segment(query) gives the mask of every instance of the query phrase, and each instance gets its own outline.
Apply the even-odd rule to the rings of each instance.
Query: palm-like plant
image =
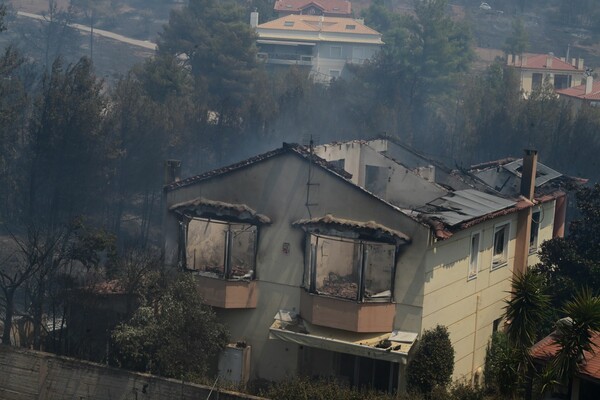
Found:
[[[550,296],[545,293],[545,286],[543,277],[532,270],[528,270],[521,274],[516,276],[513,280],[510,300],[507,300],[505,315],[508,322],[506,330],[509,340],[515,347],[523,350],[524,354],[528,354],[527,350],[539,339],[540,331],[540,327],[548,317],[550,302]]]
[[[546,287],[543,276],[529,269],[515,277],[512,282],[511,298],[505,307],[505,316],[508,322],[506,332],[510,346],[514,349],[514,357],[516,376],[527,379],[516,383],[515,388],[524,385],[526,399],[531,399],[532,384],[534,368],[529,349],[539,338],[540,328],[549,315],[551,298],[545,291]]]
[[[600,297],[593,295],[592,291],[586,288],[578,292],[571,301],[568,301],[563,308],[563,313],[569,317],[564,318],[558,322],[554,336],[554,342],[560,347],[553,361],[552,365],[555,375],[559,381],[566,382],[579,372],[581,366],[584,359],[584,352],[594,353],[595,347],[592,341],[592,336],[596,331],[600,331]]]

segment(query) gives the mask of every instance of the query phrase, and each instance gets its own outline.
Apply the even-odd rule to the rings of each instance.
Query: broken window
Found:
[[[541,217],[541,213],[542,212],[539,211],[532,213],[531,229],[530,234],[529,249],[529,253],[534,253],[537,251],[538,243],[538,236],[540,227]]]
[[[473,279],[477,277],[478,270],[479,264],[480,240],[480,233],[475,233],[471,236],[470,255],[469,268],[468,275],[468,279]]]
[[[257,229],[255,225],[205,219],[193,219],[188,223],[186,246],[186,264],[187,268],[209,276],[228,279],[250,279],[254,278]]]
[[[392,297],[392,281],[394,273],[395,259],[395,246],[390,244],[364,241],[345,238],[312,234],[310,238],[311,272],[309,276],[309,287],[312,292],[323,295],[358,301],[390,301]]]
[[[494,231],[493,253],[492,264],[492,269],[503,265],[507,263],[508,255],[509,224],[502,224],[504,225],[497,226]]]

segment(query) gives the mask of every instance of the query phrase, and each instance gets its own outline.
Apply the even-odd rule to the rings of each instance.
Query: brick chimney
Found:
[[[517,218],[517,227],[515,248],[514,267],[513,272],[516,277],[525,272],[528,266],[529,249],[532,221],[532,206],[527,206],[518,211]],[[526,149],[522,164],[521,175],[521,185],[520,194],[531,202],[534,198],[535,181],[537,166],[537,151]]]
[[[534,196],[535,185],[535,181],[537,166],[537,150],[526,149],[524,155],[522,168],[521,175],[521,187],[520,194],[529,200],[533,200]]]

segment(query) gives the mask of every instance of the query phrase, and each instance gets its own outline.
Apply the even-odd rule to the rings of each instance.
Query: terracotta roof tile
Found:
[[[368,27],[358,20],[347,18],[307,15],[289,15],[284,17],[258,25],[256,29],[267,29],[288,31],[311,32],[343,33],[375,35],[380,35],[380,33]]]
[[[346,0],[277,0],[274,6],[274,10],[280,12],[289,12],[294,13],[299,12],[312,4],[324,11],[323,12],[331,14],[339,14],[350,15],[352,11],[350,2]]]
[[[594,379],[600,379],[600,332],[594,332],[591,339],[593,344],[594,352],[584,352],[584,362],[580,371],[580,374]],[[534,359],[542,361],[548,361],[556,354],[559,349],[559,347],[554,341],[553,333],[546,337],[537,343],[531,348],[530,353]]]
[[[507,65],[521,68],[534,69],[553,70],[576,71],[584,72],[583,70],[579,70],[574,66],[567,62],[563,61],[559,58],[555,56],[550,56],[552,59],[552,63],[551,67],[547,67],[548,54],[523,54],[517,62],[513,58],[513,62]],[[525,59],[525,62],[522,60]]]
[[[560,95],[585,100],[600,100],[600,82],[593,82],[591,93],[585,94],[585,89],[586,85],[585,84],[564,89],[557,90],[556,93]]]

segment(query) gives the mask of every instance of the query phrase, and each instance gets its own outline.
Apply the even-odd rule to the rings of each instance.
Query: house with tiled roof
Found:
[[[569,383],[571,387],[569,388],[557,386],[554,389],[560,392],[570,392],[571,396],[569,398],[572,400],[595,400],[600,398],[600,332],[591,332],[592,351],[584,351],[579,370],[576,376],[571,379]],[[543,365],[552,361],[560,349],[560,345],[556,343],[556,338],[557,332],[554,332],[537,343],[530,349],[531,358],[537,363]],[[562,321],[569,323],[569,317]]]
[[[572,59],[569,61],[564,58],[557,58],[553,53],[541,54],[524,53],[520,55],[508,55],[506,65],[517,72],[519,76],[520,87],[525,97],[528,97],[532,91],[541,88],[546,81],[557,90],[569,88],[582,84],[585,72],[583,59]]]
[[[354,141],[310,147],[289,144],[229,166],[184,179],[175,178],[164,187],[164,252],[166,264],[193,275],[204,302],[216,308],[218,318],[229,327],[232,343],[244,343],[247,364],[222,367],[222,379],[232,379],[226,372],[246,368],[250,379],[278,380],[299,374],[337,378],[357,387],[372,387],[387,391],[403,390],[409,356],[422,331],[440,324],[448,327],[455,352],[454,379],[480,379],[488,340],[493,331],[499,329],[512,274],[538,262],[536,251],[541,242],[563,233],[566,195],[562,188],[565,176],[537,162],[537,153],[531,150],[521,159],[484,165],[463,173],[430,165],[420,155],[410,155],[408,149],[382,139],[370,141]],[[503,179],[507,184],[498,189],[495,184]]]
[[[261,24],[258,23],[258,13],[254,12],[251,16],[251,25],[255,27],[258,38],[257,45],[259,49],[258,58],[267,64],[271,68],[287,68],[292,65],[307,69],[317,81],[328,82],[333,78],[343,77],[348,74],[347,64],[360,64],[372,58],[380,49],[383,43],[381,34],[365,25],[362,20],[347,18],[307,15],[290,15]]]
[[[346,0],[276,0],[274,6],[274,10],[280,18],[292,14],[296,14],[338,17],[352,17],[352,9],[350,1]]]
[[[584,84],[564,89],[558,90],[556,92],[560,98],[571,102],[575,110],[579,110],[584,105],[596,107],[600,106],[600,82],[594,82],[593,76],[586,76]]]

